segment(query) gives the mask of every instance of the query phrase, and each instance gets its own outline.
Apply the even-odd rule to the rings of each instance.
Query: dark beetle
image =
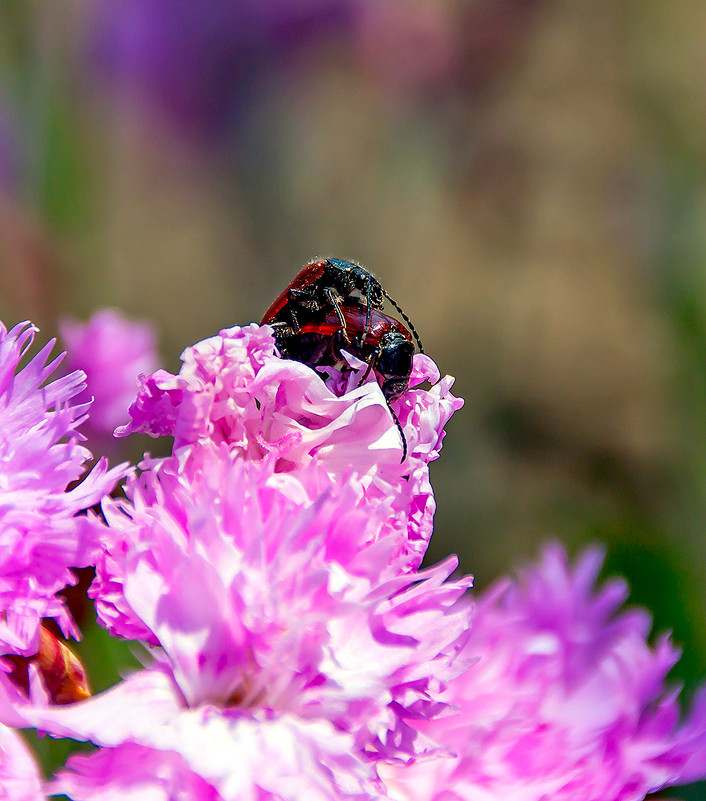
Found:
[[[359,305],[341,304],[337,309],[325,308],[309,315],[296,332],[292,329],[275,328],[279,348],[283,356],[300,361],[313,367],[324,366],[339,366],[345,363],[340,350],[345,350],[368,364],[368,371],[374,371],[387,401],[394,402],[408,389],[415,347],[411,334],[400,322],[376,309],[369,310]],[[341,325],[339,314],[343,317],[345,327]]]
[[[360,265],[337,259],[326,259],[312,262],[303,268],[283,292],[276,298],[263,317],[262,324],[272,325],[281,355],[304,363],[312,367],[345,367],[345,362],[340,351],[345,350],[366,363],[368,368],[362,380],[373,370],[401,435],[403,446],[403,462],[407,452],[406,439],[397,417],[389,404],[399,398],[408,388],[416,342],[422,352],[421,342],[409,319],[370,272]],[[381,311],[384,297],[388,299],[408,324],[411,332],[400,322]]]
[[[269,307],[262,319],[262,324],[286,323],[295,331],[307,322],[309,315],[318,313],[324,309],[336,308],[341,328],[345,328],[342,314],[338,312],[343,304],[359,305],[366,310],[365,330],[363,334],[363,341],[368,335],[372,309],[381,309],[386,297],[410,327],[421,352],[423,347],[414,327],[408,317],[369,271],[360,265],[339,259],[331,258],[313,261],[304,267]]]

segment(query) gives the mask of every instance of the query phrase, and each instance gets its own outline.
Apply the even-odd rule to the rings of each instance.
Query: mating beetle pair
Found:
[[[343,362],[341,350],[346,350],[369,365],[363,379],[373,370],[388,404],[399,398],[408,388],[416,342],[422,353],[422,344],[410,320],[371,273],[359,265],[338,259],[316,260],[305,266],[289,285],[274,301],[263,317],[262,324],[272,325],[281,355],[304,363],[312,367],[337,366]],[[386,298],[402,316],[411,331],[400,322],[381,311]],[[390,409],[402,437],[404,462],[407,450],[406,439],[395,413]]]

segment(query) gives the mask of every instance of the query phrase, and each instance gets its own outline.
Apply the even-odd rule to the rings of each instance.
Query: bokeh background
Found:
[[[685,653],[673,677],[691,692],[706,673],[706,306],[706,13],[697,0],[296,0],[70,0],[58,3],[0,0],[0,318],[9,324],[31,317],[49,337],[66,314],[85,319],[99,307],[114,306],[157,327],[164,367],[175,371],[182,348],[226,326],[258,320],[271,301],[313,255],[353,258],[373,270],[415,323],[428,352],[456,381],[467,406],[450,423],[442,457],[433,470],[438,507],[431,561],[456,551],[480,588],[535,554],[541,542],[556,537],[574,553],[587,542],[601,542],[607,549],[607,571],[628,577],[632,601],[652,609],[657,631],[671,629]],[[133,657],[91,629],[81,650],[99,689],[113,681]],[[681,798],[706,798],[703,786],[682,791]]]

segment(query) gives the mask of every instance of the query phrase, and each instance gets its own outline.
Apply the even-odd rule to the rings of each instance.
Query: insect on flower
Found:
[[[421,353],[424,349],[415,329],[408,317],[368,270],[354,263],[337,259],[327,259],[313,262],[305,266],[265,313],[261,323],[271,325],[274,329],[278,347],[283,357],[300,361],[314,368],[326,366],[339,367],[346,364],[340,351],[345,350],[369,365],[361,381],[373,370],[389,406],[408,389],[416,341]],[[410,328],[381,311],[386,298],[401,315]],[[403,445],[402,461],[406,459],[407,448],[405,436],[395,413],[390,406],[390,411],[399,430]]]

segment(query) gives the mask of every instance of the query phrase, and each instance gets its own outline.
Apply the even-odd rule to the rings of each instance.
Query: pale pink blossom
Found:
[[[80,703],[64,706],[31,705],[15,695],[9,684],[0,682],[0,717],[13,720],[18,726],[33,726],[53,735],[94,742],[103,750],[87,758],[73,758],[67,765],[74,770],[61,773],[51,790],[76,794],[76,799],[111,801],[123,796],[171,798],[180,781],[184,789],[193,788],[197,798],[231,801],[297,801],[304,798],[316,801],[369,801],[385,797],[374,763],[358,753],[354,737],[323,720],[304,720],[294,715],[264,709],[220,708],[210,703],[188,708],[177,684],[162,670],[142,670],[101,694]],[[154,767],[152,777],[145,774]]]
[[[417,354],[409,390],[392,406],[404,431],[409,455],[402,464],[403,443],[380,387],[372,374],[360,385],[366,367],[359,362],[346,374],[330,371],[325,382],[319,372],[301,363],[277,357],[271,327],[254,325],[226,329],[184,351],[182,369],[176,377],[162,370],[144,378],[135,403],[130,408],[131,423],[115,432],[124,435],[137,430],[155,436],[174,435],[174,453],[188,449],[191,458],[198,461],[200,449],[220,443],[242,458],[255,461],[276,457],[277,472],[290,472],[304,469],[315,460],[336,480],[348,480],[370,508],[381,502],[391,504],[387,525],[398,530],[398,553],[406,554],[405,571],[419,566],[431,535],[435,506],[428,474],[428,463],[438,457],[446,421],[463,402],[451,394],[452,378],[439,379],[439,372],[429,358]],[[429,391],[418,386],[427,379],[435,384]]]
[[[166,801],[288,801],[370,801],[385,797],[373,766],[355,756],[353,739],[323,722],[306,722],[288,716],[232,714],[228,715],[214,714],[213,710],[203,709],[184,712],[167,727],[153,732],[147,739],[150,745],[128,742],[115,748],[106,747],[90,757],[73,757],[68,764],[70,771],[62,772],[52,790],[69,794],[76,801],[117,801],[148,798]]]

